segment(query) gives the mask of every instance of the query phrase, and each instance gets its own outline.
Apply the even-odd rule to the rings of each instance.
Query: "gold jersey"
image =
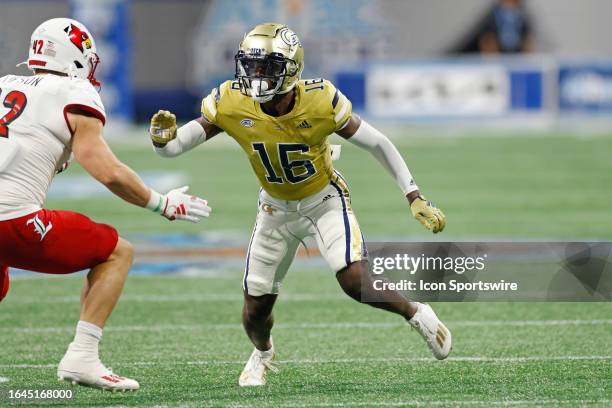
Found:
[[[299,200],[318,192],[328,185],[333,174],[333,170],[328,136],[342,127],[350,117],[352,112],[351,102],[327,80],[315,79],[313,80],[300,80],[295,87],[295,102],[292,110],[283,116],[275,117],[264,113],[259,103],[248,96],[241,94],[237,81],[227,81],[216,88],[202,101],[202,113],[206,120],[220,128],[237,141],[247,155],[252,167],[265,191],[275,198],[286,200]]]

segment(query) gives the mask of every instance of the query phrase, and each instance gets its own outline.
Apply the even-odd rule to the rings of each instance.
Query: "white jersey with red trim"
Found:
[[[72,133],[67,121],[68,110],[75,109],[85,111],[98,118],[104,123],[106,119],[105,110],[99,95],[93,86],[87,80],[49,74],[44,75],[22,76],[10,75],[0,78],[0,220],[13,219],[36,211],[42,208],[48,188],[55,174],[70,159]]]

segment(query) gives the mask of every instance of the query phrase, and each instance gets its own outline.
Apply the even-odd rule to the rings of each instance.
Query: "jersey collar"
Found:
[[[253,100],[257,113],[263,116],[267,119],[271,119],[277,121],[282,121],[286,119],[291,118],[296,115],[300,101],[301,97],[301,91],[298,85],[294,86],[295,100],[293,106],[291,110],[285,114],[280,116],[275,116],[269,115],[263,111],[261,107],[261,103],[258,102]]]

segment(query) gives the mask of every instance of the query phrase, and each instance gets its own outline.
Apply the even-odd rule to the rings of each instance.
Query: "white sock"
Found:
[[[268,350],[263,351],[258,349],[257,349],[261,356],[268,358],[272,356],[274,353],[274,346],[273,341],[271,336],[270,338],[271,348]]]
[[[102,337],[103,329],[91,323],[80,320],[77,325],[74,339],[70,347],[73,351],[78,351],[95,353],[96,357],[98,354],[98,345]]]

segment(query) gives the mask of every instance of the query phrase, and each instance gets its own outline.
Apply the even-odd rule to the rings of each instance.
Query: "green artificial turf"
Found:
[[[276,327],[273,332],[281,369],[278,374],[270,374],[268,387],[242,390],[236,380],[252,349],[240,325],[240,271],[229,271],[224,278],[154,277],[131,277],[119,305],[109,321],[101,347],[101,358],[118,373],[139,379],[142,389],[136,393],[120,395],[56,382],[55,367],[72,338],[78,314],[79,278],[15,279],[9,298],[2,304],[0,340],[5,352],[0,355],[0,376],[10,380],[0,385],[1,389],[70,387],[77,395],[69,404],[85,406],[210,406],[221,407],[414,406],[419,404],[441,406],[580,406],[584,405],[605,406],[612,404],[612,303],[440,303],[433,306],[453,332],[454,350],[450,358],[440,363],[432,357],[422,339],[399,318],[350,300],[342,294],[331,274],[321,270],[291,271],[276,309]]]
[[[121,395],[57,383],[55,369],[73,335],[79,309],[80,277],[58,277],[12,280],[10,295],[0,306],[0,406],[7,405],[6,390],[69,387],[76,393],[75,400],[63,403],[78,406],[352,407],[425,406],[612,406],[612,303],[445,303],[432,305],[453,332],[454,352],[446,362],[434,361],[421,338],[397,317],[353,302],[343,295],[331,273],[322,269],[293,268],[289,273],[275,311],[277,325],[273,332],[282,371],[269,377],[269,386],[257,389],[240,389],[236,380],[252,349],[240,326],[241,296],[241,270],[233,269],[207,277],[163,276],[131,276],[122,299],[107,325],[101,349],[102,360],[120,374],[137,378],[143,388],[136,393]],[[612,159],[612,136],[581,137],[559,134],[456,137],[437,138],[403,129],[392,132],[424,194],[444,210],[448,218],[447,231],[435,236],[424,231],[414,219],[394,182],[371,156],[345,143],[340,161],[335,164],[351,183],[353,205],[366,238],[391,238],[413,240],[495,239],[608,240],[612,237]],[[194,192],[208,198],[215,212],[201,224],[173,223],[111,197],[48,200],[47,208],[78,210],[97,220],[114,224],[123,235],[198,234],[237,232],[248,239],[254,221],[258,187],[243,152],[221,140],[214,140],[177,159],[159,159],[146,144],[143,130],[143,144],[112,143],[119,157],[140,172],[164,171],[184,173]],[[59,178],[78,176],[82,171],[76,164]]]

